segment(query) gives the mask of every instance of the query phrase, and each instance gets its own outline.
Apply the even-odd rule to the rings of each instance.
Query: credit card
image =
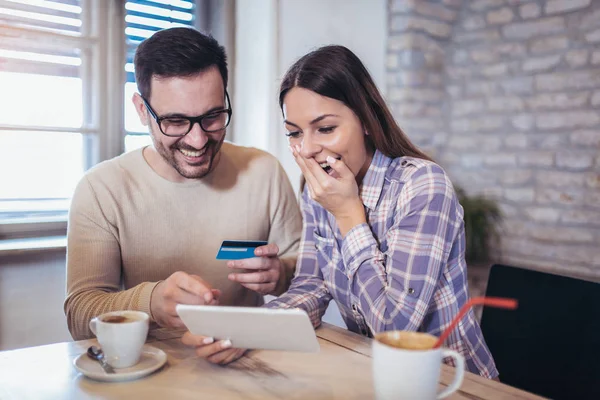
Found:
[[[259,241],[237,240],[224,240],[221,246],[215,259],[232,260],[237,260],[242,259],[251,258],[255,257],[254,251],[257,247],[266,245],[268,243],[265,241]]]

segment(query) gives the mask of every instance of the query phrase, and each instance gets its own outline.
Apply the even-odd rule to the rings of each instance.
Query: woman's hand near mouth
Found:
[[[332,175],[328,174],[314,158],[306,159],[299,154],[297,146],[290,149],[306,180],[311,198],[320,204],[335,217],[339,228],[344,237],[354,226],[367,222],[363,204],[360,198],[355,176],[342,160],[328,156],[326,161],[334,172]]]

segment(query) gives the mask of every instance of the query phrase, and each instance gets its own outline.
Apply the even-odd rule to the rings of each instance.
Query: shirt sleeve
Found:
[[[317,262],[317,254],[315,246],[314,232],[316,228],[314,214],[308,198],[308,191],[304,190],[301,201],[301,206],[303,221],[303,229],[295,275],[288,291],[279,297],[264,305],[269,308],[298,308],[304,310],[308,315],[314,327],[318,327],[332,297],[326,287],[322,273]]]
[[[354,227],[343,240],[342,255],[353,294],[357,299],[361,313],[373,333],[394,329],[415,331],[420,327],[433,300],[433,295],[440,278],[454,240],[459,230],[461,217],[453,187],[443,170],[437,165],[427,165],[416,170],[402,188],[395,206],[393,224],[386,234],[388,246],[385,252],[381,250],[368,224],[362,224]]]
[[[126,290],[121,290],[121,253],[116,229],[107,221],[88,178],[84,177],[76,188],[69,212],[67,240],[67,278],[66,287],[67,293],[64,306],[69,331],[75,340],[87,339],[94,336],[88,325],[91,318],[106,312],[124,309],[142,311],[150,314],[150,302],[152,291],[158,282],[145,282]]]

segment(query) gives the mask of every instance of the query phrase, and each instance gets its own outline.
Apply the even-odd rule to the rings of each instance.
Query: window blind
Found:
[[[174,0],[131,0],[125,2],[126,16],[126,26],[125,31],[127,42],[127,62],[125,68],[127,72],[127,82],[135,82],[134,75],[133,58],[138,44],[143,40],[149,37],[158,30],[178,26],[194,26],[196,9],[194,1]]]
[[[42,33],[47,32],[72,37],[81,37],[81,11],[80,0],[64,0],[60,1],[38,0],[0,0],[0,27],[5,28],[0,30],[0,70],[7,72],[32,73],[47,75],[64,76],[74,77],[79,76],[79,68],[81,64],[80,49],[75,46],[66,46],[62,43],[57,43],[50,37],[38,36],[34,39],[28,39],[24,32]]]

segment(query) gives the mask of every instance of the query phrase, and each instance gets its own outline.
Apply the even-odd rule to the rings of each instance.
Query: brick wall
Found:
[[[498,201],[505,215],[501,245],[496,251],[500,260],[507,263],[597,279],[600,275],[600,0],[390,0],[387,71],[388,97],[396,117],[409,136],[432,155],[469,194],[481,193]]]

